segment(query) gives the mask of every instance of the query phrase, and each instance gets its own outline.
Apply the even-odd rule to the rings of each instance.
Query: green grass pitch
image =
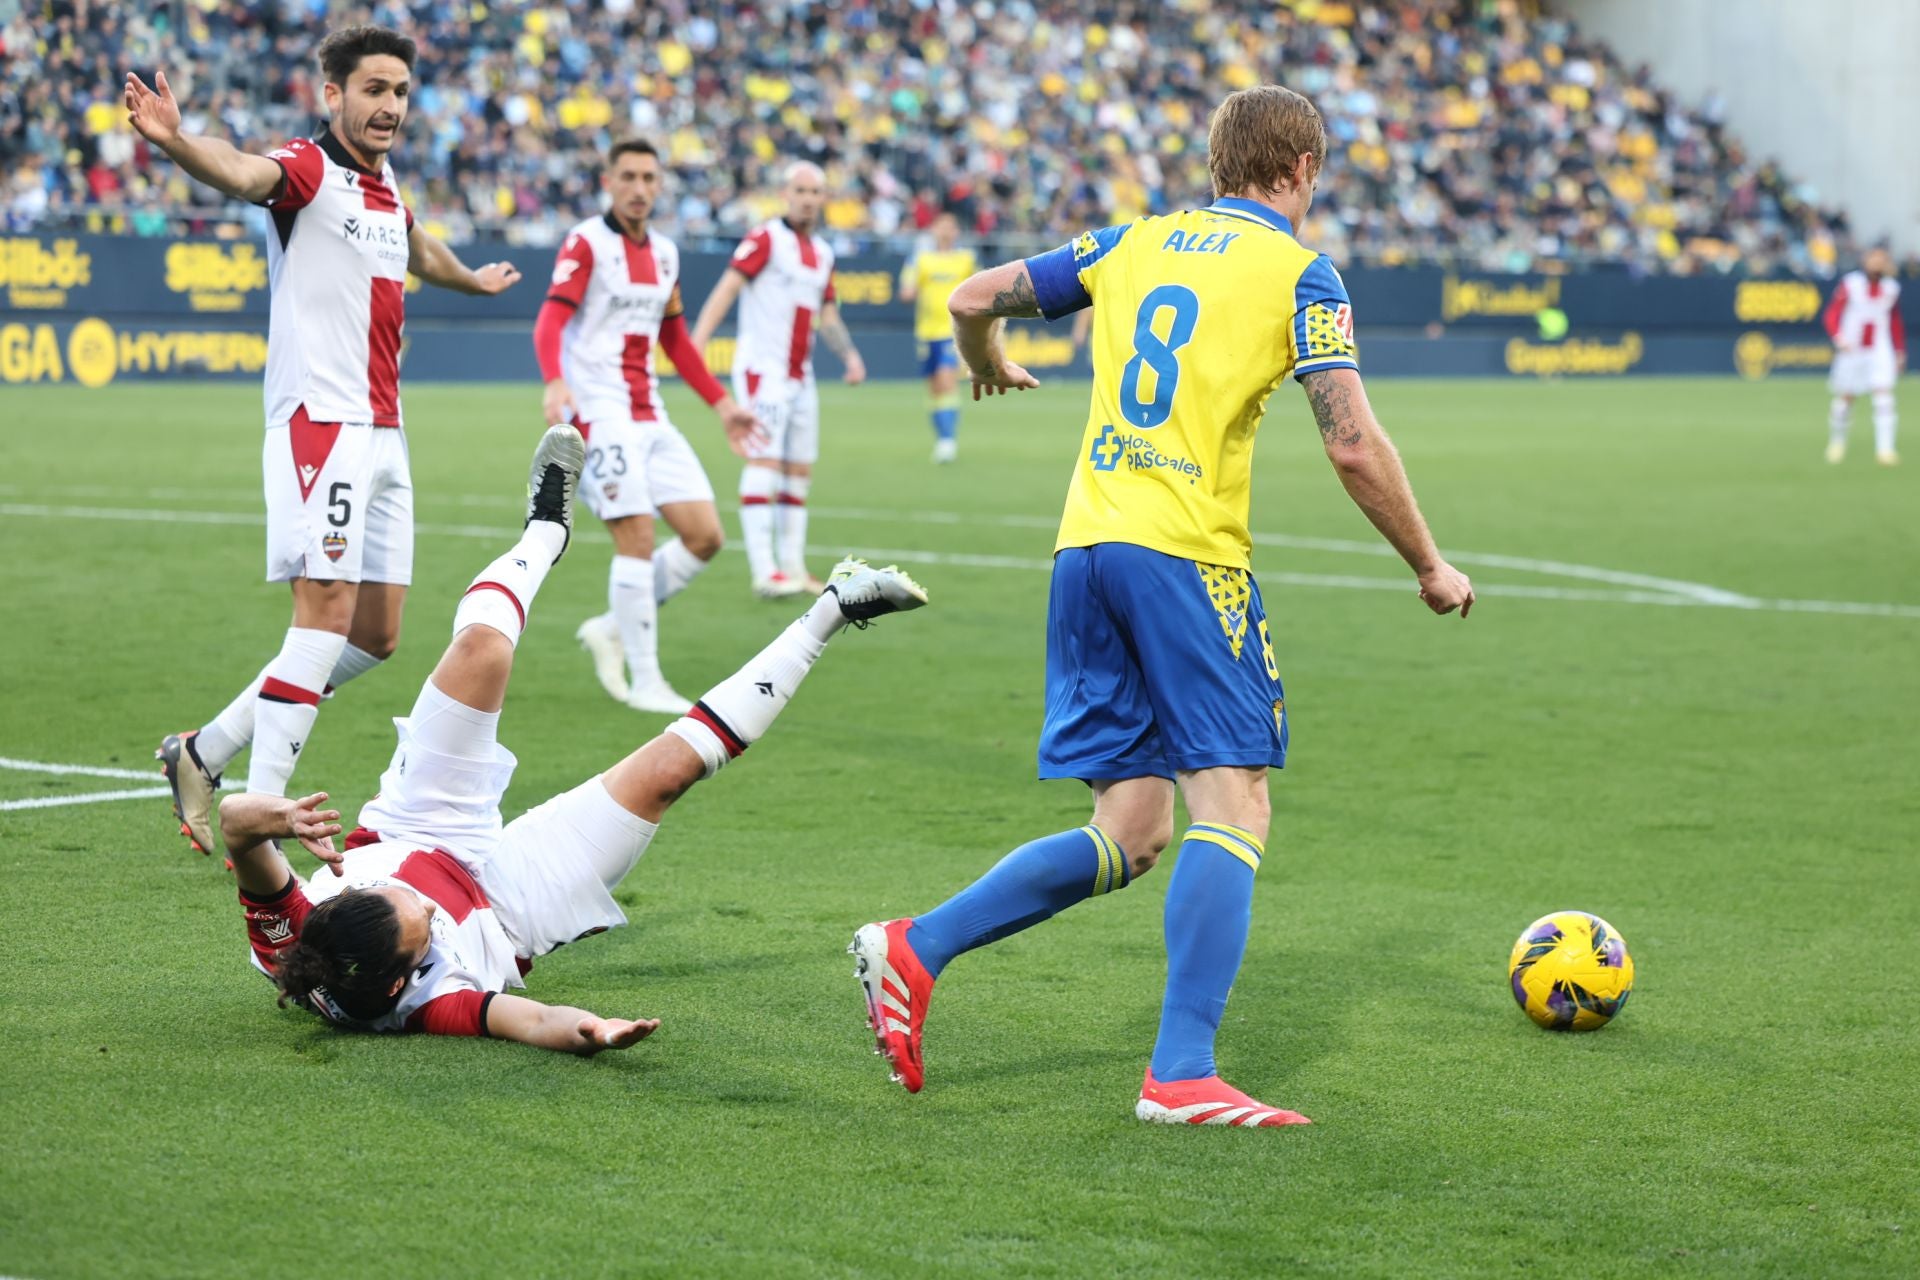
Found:
[[[825,388],[826,455],[814,490],[816,567],[849,547],[901,559],[931,588],[933,608],[838,640],[769,738],[676,810],[621,896],[633,925],[540,961],[530,995],[665,1022],[637,1051],[582,1061],[504,1044],[341,1036],[275,1003],[246,959],[239,912],[219,863],[188,854],[159,799],[0,811],[0,1273],[40,1278],[115,1275],[1443,1276],[1877,1276],[1920,1273],[1919,873],[1920,469],[1823,464],[1824,393],[1817,382],[1381,383],[1373,389],[1441,543],[1481,585],[1472,620],[1433,619],[1331,476],[1298,393],[1282,391],[1261,444],[1253,526],[1294,728],[1247,957],[1220,1039],[1223,1072],[1255,1095],[1313,1116],[1311,1129],[1258,1132],[1145,1128],[1130,1115],[1158,1015],[1165,870],[952,967],[931,1011],[926,1092],[907,1097],[871,1055],[845,941],[860,922],[930,907],[1022,841],[1085,821],[1083,790],[1031,780],[1041,701],[1046,556],[1084,414],[1084,388],[1068,384],[966,410],[961,463],[936,470],[917,387]],[[6,602],[0,756],[145,771],[160,735],[209,717],[278,645],[285,591],[262,583],[256,386],[124,386],[0,391],[0,597]],[[540,427],[534,388],[415,386],[406,393],[421,523],[416,584],[400,654],[325,707],[297,779],[358,807],[390,753],[391,729],[445,642],[454,595],[518,525],[525,456]],[[520,654],[502,736],[521,758],[509,815],[591,774],[662,727],[603,698],[571,633],[604,598],[607,542],[591,529],[548,581]],[[1504,959],[1523,925],[1560,907],[1606,915],[1634,948],[1640,989],[1614,1026],[1579,1038],[1537,1031],[1506,993]],[[662,615],[665,669],[691,695],[732,670],[794,612],[752,600],[733,550]],[[0,767],[0,802],[151,785]],[[727,495],[736,476],[711,419],[678,390],[672,405]]]

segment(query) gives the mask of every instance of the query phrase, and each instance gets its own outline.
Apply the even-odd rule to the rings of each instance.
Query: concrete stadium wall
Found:
[[[1901,252],[1920,251],[1920,168],[1910,134],[1920,116],[1920,0],[1549,0],[1548,8],[1610,44],[1628,63],[1649,63],[1662,83],[1695,107],[1716,89],[1726,101],[1728,124],[1756,158],[1776,157],[1788,171],[1816,185],[1821,202],[1847,209],[1857,232],[1870,239],[1889,238]]]

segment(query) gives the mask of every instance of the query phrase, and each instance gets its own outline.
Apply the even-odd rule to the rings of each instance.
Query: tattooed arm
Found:
[[[1350,368],[1308,373],[1301,380],[1322,436],[1324,448],[1350,498],[1415,572],[1419,580],[1421,598],[1435,613],[1446,614],[1458,609],[1464,618],[1475,599],[1469,579],[1442,559],[1415,499],[1395,447],[1374,416],[1358,373]]]
[[[820,314],[819,331],[823,341],[844,364],[844,381],[849,385],[856,385],[865,380],[866,372],[863,359],[853,342],[842,317],[837,302],[827,301]]]
[[[1003,342],[1006,317],[1039,317],[1041,313],[1025,261],[1016,261],[976,274],[961,284],[950,297],[949,310],[953,318],[957,353],[968,369],[973,386],[973,399],[1040,385],[1032,374],[1006,358]]]

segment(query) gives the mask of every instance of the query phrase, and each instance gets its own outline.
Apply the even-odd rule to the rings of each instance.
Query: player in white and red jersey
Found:
[[[614,539],[606,612],[584,621],[575,635],[593,657],[599,679],[610,695],[641,711],[682,715],[691,704],[669,686],[658,665],[657,606],[686,586],[718,552],[724,540],[711,486],[694,450],[665,414],[654,352],[663,351],[683,378],[717,413],[735,451],[744,457],[762,438],[752,413],[740,407],[710,373],[688,334],[681,301],[679,251],[673,242],[647,225],[664,177],[655,148],[645,140],[629,139],[612,147],[601,182],[610,199],[607,213],[574,226],[558,252],[549,292],[536,321],[533,338],[545,385],[544,408],[548,423],[573,422],[587,439],[589,452],[581,493]],[[656,549],[653,531],[656,512],[678,536]]]
[[[407,113],[415,42],[383,27],[360,26],[334,31],[317,49],[330,125],[319,138],[292,140],[265,157],[240,152],[226,142],[181,132],[181,111],[162,72],[151,89],[129,72],[124,95],[131,124],[190,176],[228,195],[269,208],[271,307],[262,462],[267,497],[267,579],[290,582],[294,615],[279,653],[227,708],[201,729],[167,737],[159,750],[183,832],[203,854],[212,851],[211,807],[220,774],[250,741],[249,791],[283,795],[324,693],[370,670],[394,651],[413,562],[412,490],[398,386],[406,276],[471,294],[498,294],[519,278],[510,263],[468,269],[444,244],[418,226],[401,200],[388,156]]]
[[[232,855],[254,966],[273,978],[286,999],[341,1025],[365,1030],[496,1037],[583,1054],[628,1047],[657,1028],[657,1021],[603,1018],[583,1009],[549,1006],[514,994],[537,958],[568,942],[626,922],[611,892],[644,854],[666,810],[691,787],[718,771],[766,732],[835,633],[927,602],[925,593],[899,570],[842,561],[823,595],[775,641],[657,737],[604,772],[504,824],[499,805],[517,762],[496,735],[519,638],[542,581],[567,544],[586,446],[573,426],[550,427],[533,456],[526,529],[518,542],[476,576],[455,611],[453,639],[397,730],[399,746],[343,852],[332,845],[342,827],[324,792],[294,800],[259,794],[228,796],[219,808],[222,835]],[[295,839],[329,866],[307,883],[296,877],[276,841]]]
[[[846,384],[864,381],[865,366],[847,331],[833,294],[834,253],[816,230],[825,197],[825,176],[819,166],[802,162],[789,166],[784,181],[785,216],[756,227],[736,248],[729,267],[703,306],[694,329],[693,344],[702,350],[739,296],[741,309],[732,375],[735,392],[765,425],[770,439],[743,467],[739,490],[742,531],[754,590],[768,598],[820,590],[821,584],[805,570],[806,502],[819,449],[819,402],[811,357],[816,332],[843,362]]]
[[[1830,375],[1830,438],[1826,456],[1831,464],[1844,460],[1853,397],[1869,394],[1872,402],[1877,460],[1883,465],[1897,465],[1897,411],[1893,388],[1907,360],[1904,322],[1899,307],[1901,285],[1892,275],[1892,257],[1884,248],[1874,248],[1864,256],[1861,268],[1842,276],[1823,315],[1824,327],[1835,349]]]

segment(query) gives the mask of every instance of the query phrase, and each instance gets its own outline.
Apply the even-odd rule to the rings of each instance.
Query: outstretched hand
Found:
[[[1040,386],[1039,380],[1021,366],[1008,360],[1003,360],[982,370],[969,370],[972,387],[972,399],[977,402],[984,396],[1002,395],[1011,390],[1024,390]]]
[[[729,447],[738,457],[749,458],[770,443],[770,437],[764,425],[751,408],[741,406],[728,395],[715,405],[728,441]]]
[[[511,262],[500,261],[486,264],[474,269],[473,274],[480,294],[486,296],[498,295],[521,279],[521,272]]]
[[[289,832],[305,849],[330,867],[336,876],[344,876],[344,854],[334,848],[333,838],[342,832],[339,810],[319,808],[329,799],[327,792],[320,792],[289,801],[291,808],[288,818]]]
[[[180,109],[163,71],[156,71],[156,89],[150,89],[133,71],[126,75],[124,99],[130,125],[148,140],[164,150],[179,137],[182,117]]]
[[[661,1025],[658,1019],[629,1020],[594,1017],[581,1019],[577,1029],[578,1033],[589,1046],[585,1051],[589,1056],[604,1049],[625,1050],[651,1034]]]

